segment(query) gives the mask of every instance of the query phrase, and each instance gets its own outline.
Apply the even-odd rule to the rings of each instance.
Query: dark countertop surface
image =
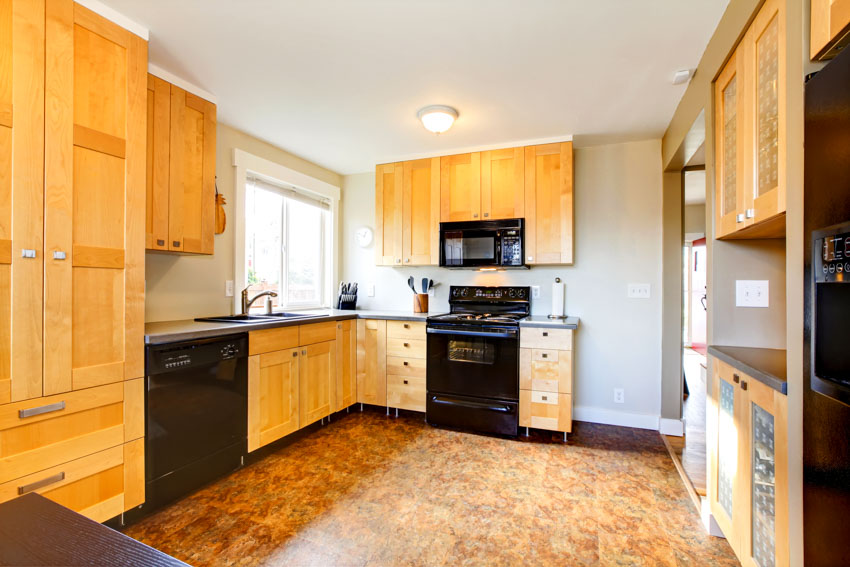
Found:
[[[35,493],[30,493],[0,505],[0,565],[66,566],[71,565],[92,565],[169,567],[186,566],[183,562],[51,501]]]
[[[577,329],[580,321],[578,317],[568,317],[565,319],[552,319],[544,315],[533,315],[524,319],[520,323],[520,327],[533,328]]]
[[[748,347],[739,347],[708,345],[708,353],[738,369],[755,379],[780,392],[787,395],[787,363],[785,350]]]

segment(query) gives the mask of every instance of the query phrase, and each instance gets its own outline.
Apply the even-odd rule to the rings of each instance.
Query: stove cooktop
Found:
[[[517,324],[526,316],[517,314],[501,314],[479,313],[448,313],[450,314],[439,315],[427,318],[429,322],[440,322],[472,324]]]

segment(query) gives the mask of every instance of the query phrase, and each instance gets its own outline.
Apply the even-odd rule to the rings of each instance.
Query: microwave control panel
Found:
[[[813,268],[815,281],[821,283],[841,283],[850,282],[850,232],[823,237],[815,241],[814,260]]]
[[[519,266],[523,265],[523,260],[522,239],[519,230],[507,230],[503,232],[501,243],[501,265],[510,266]]]

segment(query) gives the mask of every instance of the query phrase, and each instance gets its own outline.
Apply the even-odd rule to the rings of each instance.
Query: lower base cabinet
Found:
[[[707,435],[709,467],[708,493],[711,512],[736,554],[744,565],[771,565],[784,566],[789,564],[788,529],[787,401],[786,396],[743,373],[722,361],[712,358],[713,371]]]
[[[568,329],[520,328],[520,390],[519,423],[521,427],[540,429],[569,433],[572,429],[573,331]]]
[[[300,352],[299,371],[300,380],[299,385],[299,421],[300,427],[305,427],[331,414],[331,385],[336,383],[336,341],[332,340],[302,347]]]
[[[387,321],[387,357],[386,361],[387,377],[387,398],[386,405],[390,408],[394,408],[422,412],[426,409],[426,360],[427,354],[425,322]]]
[[[283,437],[299,429],[299,347],[249,357],[248,400],[248,452],[252,451]]]
[[[363,319],[357,319],[357,354],[356,358],[357,390],[356,402],[366,404],[384,406],[387,400],[387,360],[386,353],[387,343],[386,339],[387,327],[387,321],[383,320]]]

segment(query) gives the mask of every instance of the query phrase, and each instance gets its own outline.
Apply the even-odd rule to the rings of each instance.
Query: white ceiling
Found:
[[[437,155],[459,149],[575,135],[577,145],[661,137],[686,87],[670,84],[677,69],[695,68],[729,0],[307,0],[102,0],[106,4],[150,29],[150,62],[210,92],[217,96],[219,120],[341,174],[369,171],[377,163],[421,155]],[[428,104],[449,104],[461,113],[453,129],[438,137],[426,131],[416,119],[416,110]]]

